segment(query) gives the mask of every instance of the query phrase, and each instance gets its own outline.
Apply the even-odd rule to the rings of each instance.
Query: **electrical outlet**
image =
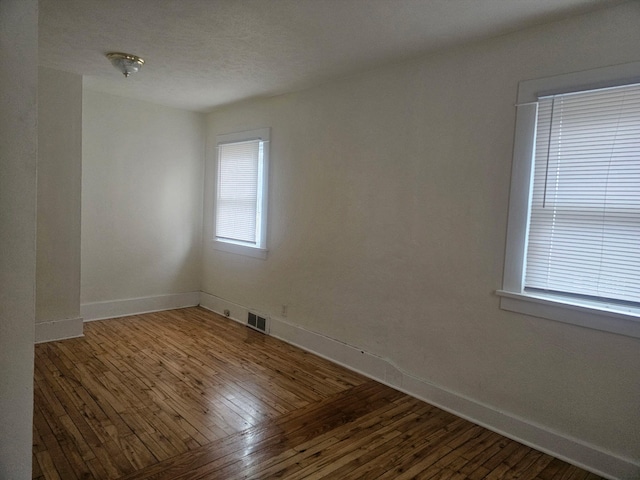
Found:
[[[288,310],[288,306],[284,304],[283,304],[281,308],[281,316],[283,317],[287,317]]]
[[[224,315],[225,317],[229,317],[230,315],[230,311],[229,309],[225,309],[224,311]]]

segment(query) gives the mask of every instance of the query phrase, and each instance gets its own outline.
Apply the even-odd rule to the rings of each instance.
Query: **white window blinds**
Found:
[[[263,173],[262,164],[262,157],[263,143],[261,139],[218,145],[218,175],[216,213],[216,239],[227,240],[258,246],[261,236],[261,228],[262,178]]]
[[[640,85],[625,86],[544,97],[539,99],[533,182],[525,276],[525,289],[534,289],[595,297],[602,299],[640,303]]]

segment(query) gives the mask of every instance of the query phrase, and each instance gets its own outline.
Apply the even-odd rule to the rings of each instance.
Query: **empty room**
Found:
[[[1,124],[0,479],[428,479],[631,480],[640,478],[640,21],[640,1],[575,0],[0,0]]]

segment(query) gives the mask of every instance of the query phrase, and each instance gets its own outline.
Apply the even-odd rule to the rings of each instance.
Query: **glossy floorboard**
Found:
[[[200,308],[196,307],[85,324],[85,338],[36,345],[33,468],[33,479],[271,479],[376,479],[487,480],[506,479],[533,480],[593,480],[601,478],[503,437],[334,364]]]

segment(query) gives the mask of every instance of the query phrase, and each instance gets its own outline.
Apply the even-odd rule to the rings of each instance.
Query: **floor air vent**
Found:
[[[249,327],[262,333],[268,333],[268,324],[267,319],[256,314],[249,312],[248,315],[248,320],[247,324]]]

